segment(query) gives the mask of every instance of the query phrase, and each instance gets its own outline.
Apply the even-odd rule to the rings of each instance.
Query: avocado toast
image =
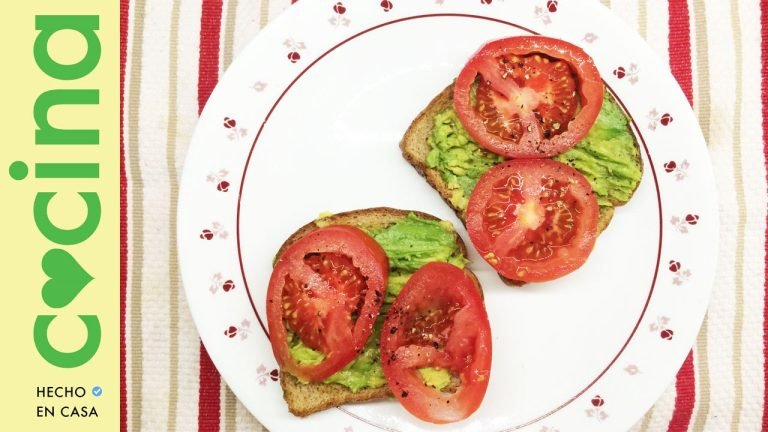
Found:
[[[505,158],[479,147],[469,135],[459,120],[453,105],[453,83],[435,97],[415,119],[406,132],[400,144],[403,156],[440,194],[461,220],[465,221],[467,203],[470,195],[479,177],[492,167],[503,162]],[[608,225],[614,213],[614,208],[628,202],[640,182],[643,166],[637,141],[629,126],[629,121],[612,95],[606,90],[597,120],[584,138],[575,146],[563,153],[552,158],[569,165],[582,173],[590,183],[597,195],[600,214],[597,232],[602,232]]]
[[[280,380],[286,402],[291,413],[302,417],[332,407],[348,403],[383,399],[391,396],[382,369],[379,351],[379,341],[382,323],[387,309],[413,273],[428,262],[447,262],[462,268],[468,263],[465,246],[450,222],[443,221],[424,213],[387,208],[371,208],[323,216],[299,229],[284,242],[276,256],[276,262],[291,245],[315,230],[332,225],[350,225],[361,229],[373,238],[386,252],[389,262],[389,275],[381,313],[365,346],[354,361],[322,382],[318,383],[303,382],[289,373],[281,371]],[[309,364],[321,354],[295,340],[291,348],[291,354],[298,360]],[[451,382],[445,372],[433,370],[423,370],[424,380],[437,388],[444,388]]]

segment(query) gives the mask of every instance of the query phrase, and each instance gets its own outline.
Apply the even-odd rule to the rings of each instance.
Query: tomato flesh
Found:
[[[597,117],[602,103],[603,85],[592,59],[581,49],[564,41],[540,36],[508,38],[490,42],[484,46],[472,57],[459,74],[454,89],[454,106],[463,125],[481,147],[510,158],[537,158],[548,157],[561,153],[577,143],[587,132]]]
[[[281,368],[306,381],[321,381],[339,370],[354,359],[369,337],[375,320],[379,313],[388,274],[388,259],[382,248],[364,232],[351,226],[331,226],[312,231],[289,247],[275,264],[267,293],[267,315],[273,352]],[[290,349],[289,330],[307,347],[321,352],[325,356],[319,364],[301,364],[292,355]]]
[[[594,245],[599,213],[596,197],[588,182],[579,172],[564,164],[549,159],[508,161],[493,168],[481,177],[469,201],[467,213],[467,227],[471,240],[483,258],[505,277],[521,281],[543,281],[557,278],[573,271],[585,262]]]
[[[408,315],[404,323],[404,327],[412,330],[405,334],[404,341],[410,345],[419,345],[430,346],[436,349],[444,349],[449,336],[450,331],[453,326],[454,316],[461,308],[460,304],[453,302],[441,301],[441,299],[436,299],[434,304],[425,310],[418,310],[414,314]]]
[[[484,121],[486,131],[504,139],[516,141],[522,138],[524,129],[527,125],[537,123],[541,126],[542,136],[547,139],[566,131],[570,122],[575,116],[580,104],[576,91],[577,79],[567,62],[539,54],[499,56],[498,62],[494,64],[485,64],[478,69],[479,74],[476,83],[477,102],[475,108]]]
[[[301,285],[287,275],[283,292],[283,318],[290,330],[297,334],[302,342],[310,348],[328,353],[331,349],[323,335],[323,331],[328,332],[326,322],[329,312],[333,305],[328,303],[328,298],[319,298],[312,288],[307,284]],[[345,316],[353,317],[360,310],[367,291],[367,286],[359,269],[355,267],[349,257],[338,253],[310,253],[304,257],[304,263],[325,280],[341,295],[339,299],[344,307]],[[349,319],[345,319],[341,322],[347,327],[346,331],[351,333],[354,322]]]
[[[382,366],[389,386],[395,396],[408,411],[422,420],[434,423],[447,423],[464,419],[477,410],[485,394],[490,376],[491,352],[491,333],[487,316],[476,282],[462,270],[450,264],[435,262],[421,267],[408,281],[390,309],[384,323],[381,341]],[[448,388],[439,390],[426,384],[418,369],[425,367],[446,369],[451,375],[453,384]]]

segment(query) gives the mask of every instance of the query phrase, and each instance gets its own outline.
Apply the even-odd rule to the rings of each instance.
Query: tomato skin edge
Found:
[[[406,410],[422,420],[437,424],[451,423],[465,419],[478,409],[486,392],[490,375],[492,351],[492,342],[490,326],[479,286],[472,274],[447,263],[429,263],[413,275],[393,304],[383,326],[381,342],[382,366],[390,389]],[[460,376],[462,383],[454,393],[443,393],[430,387],[425,386],[417,371],[404,367],[391,355],[410,349],[405,346],[392,346],[400,341],[401,335],[397,330],[406,315],[398,311],[406,310],[412,300],[424,298],[422,288],[418,286],[425,272],[450,273],[449,278],[457,283],[445,290],[454,290],[449,294],[460,297],[464,305],[458,315],[465,311],[465,318],[454,322],[451,333],[460,332],[460,327],[467,329],[474,341],[472,350],[473,360],[462,369]],[[480,371],[477,376],[470,376],[472,371]],[[436,351],[428,347],[421,347],[429,351]]]
[[[491,41],[487,43],[479,49],[465,65],[457,77],[454,87],[454,106],[460,120],[472,138],[483,148],[508,158],[547,158],[561,153],[573,146],[584,137],[594,123],[602,105],[604,85],[593,59],[582,49],[565,41],[542,36],[518,36]],[[504,139],[487,131],[482,119],[476,113],[470,102],[470,91],[478,71],[477,65],[484,60],[507,54],[527,55],[533,53],[539,53],[567,61],[577,75],[579,96],[581,101],[581,110],[570,123],[566,131],[549,139],[538,137],[536,130],[524,132],[519,142]]]
[[[352,361],[365,344],[373,328],[374,323],[379,314],[388,276],[388,262],[386,254],[379,244],[360,229],[346,225],[337,225],[317,229],[307,234],[289,246],[275,262],[268,286],[266,309],[270,341],[276,360],[283,371],[291,374],[304,381],[319,382],[329,377]],[[352,340],[341,352],[328,354],[322,362],[316,365],[300,365],[293,356],[288,345],[288,333],[283,318],[282,302],[283,282],[292,269],[298,266],[294,260],[303,258],[307,253],[331,252],[352,256],[354,264],[367,278],[368,288],[357,320],[353,328]],[[333,235],[345,238],[347,242],[335,243],[326,238]],[[355,252],[370,255],[366,257],[357,257],[351,254]]]
[[[471,241],[481,257],[501,275],[512,280],[527,282],[543,282],[553,280],[575,271],[585,263],[594,247],[597,236],[597,228],[599,213],[599,208],[595,194],[586,178],[572,167],[549,159],[518,159],[505,162],[495,166],[481,176],[469,200],[466,215],[466,228]],[[496,253],[493,242],[486,234],[483,228],[482,212],[490,198],[490,190],[488,185],[509,171],[520,172],[520,170],[535,171],[536,175],[550,173],[552,169],[556,170],[569,180],[573,179],[577,188],[577,193],[586,195],[582,200],[583,210],[578,219],[579,236],[567,257],[560,261],[543,261],[539,263],[524,263],[530,270],[525,276],[518,275],[512,266],[518,266],[520,262],[512,258],[498,258],[501,260],[495,263],[487,257],[489,253]]]

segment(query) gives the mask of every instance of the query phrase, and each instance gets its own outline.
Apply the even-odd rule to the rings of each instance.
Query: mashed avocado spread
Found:
[[[504,161],[503,157],[487,151],[481,148],[473,141],[460,121],[452,106],[436,115],[434,119],[434,127],[429,141],[432,148],[427,157],[427,166],[438,170],[451,192],[450,202],[458,209],[465,209],[470,195],[480,176],[492,167]]]
[[[337,383],[356,391],[367,388],[378,388],[387,384],[381,366],[379,349],[380,333],[387,310],[411,275],[425,263],[438,261],[449,262],[463,269],[467,262],[457,244],[455,230],[450,222],[423,219],[411,213],[406,217],[385,228],[367,230],[369,235],[381,245],[389,258],[390,272],[384,304],[363,352],[347,366],[325,380],[326,383]],[[306,346],[296,337],[292,335],[290,344],[293,357],[301,364],[319,364],[324,358],[324,354]],[[427,384],[439,389],[445,387],[450,381],[450,375],[448,371],[429,368],[422,368],[420,371]]]
[[[587,178],[597,195],[599,205],[609,207],[627,202],[640,180],[642,174],[637,147],[628,125],[628,119],[610,94],[606,90],[600,112],[595,123],[586,136],[571,149],[553,158],[574,167]],[[489,169],[505,159],[477,146],[461,124],[452,106],[440,113],[434,119],[435,124],[429,140],[432,149],[427,158],[427,166],[439,171],[443,179],[452,192],[451,203],[460,210],[465,210],[470,195],[479,177]]]
[[[418,370],[424,382],[428,385],[438,390],[441,390],[446,387],[451,383],[452,375],[448,370],[440,368],[426,367],[418,369]]]

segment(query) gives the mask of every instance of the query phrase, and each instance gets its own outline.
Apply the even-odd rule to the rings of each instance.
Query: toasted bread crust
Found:
[[[300,383],[296,377],[281,371],[280,376],[280,382],[285,400],[291,413],[303,417],[333,407],[355,402],[363,402],[383,399],[392,396],[390,390],[386,386],[374,389],[365,389],[355,392],[340,384],[312,383]],[[276,262],[292,244],[313,231],[323,226],[334,225],[351,225],[360,228],[384,228],[406,217],[411,213],[423,219],[440,221],[440,219],[423,212],[403,210],[384,207],[350,211],[331,215],[304,225],[291,235],[280,248],[276,256]],[[467,249],[461,237],[456,233],[457,245],[463,255],[467,257]],[[464,270],[477,282],[475,275],[470,270]]]
[[[608,226],[613,216],[615,211],[614,207],[601,206],[599,209],[599,216],[597,226],[597,235],[599,236]]]
[[[280,372],[280,381],[284,396],[290,412],[297,416],[303,417],[330,408],[353,402],[364,402],[384,399],[393,396],[387,386],[374,389],[364,389],[357,392],[353,392],[343,385],[337,384],[311,383],[306,384],[299,382],[297,378],[289,374]]]
[[[330,215],[321,219],[310,222],[300,228],[290,236],[281,246],[276,255],[276,260],[280,258],[287,248],[297,241],[311,232],[323,226],[332,225],[351,225],[360,228],[384,228],[395,223],[399,220],[406,217],[411,213],[423,219],[429,220],[440,221],[441,219],[429,214],[423,212],[411,210],[404,210],[386,207],[371,208],[349,211]],[[462,238],[456,233],[456,238],[457,244],[463,256],[467,256],[467,250]],[[321,225],[317,225],[320,220]]]
[[[414,120],[409,127],[400,143],[400,148],[404,157],[427,181],[441,196],[446,203],[451,207],[463,223],[465,219],[465,212],[455,207],[450,201],[452,193],[438,171],[427,166],[427,157],[432,148],[429,141],[434,125],[434,117],[441,112],[453,106],[453,84],[450,84],[430,102],[427,106]]]

